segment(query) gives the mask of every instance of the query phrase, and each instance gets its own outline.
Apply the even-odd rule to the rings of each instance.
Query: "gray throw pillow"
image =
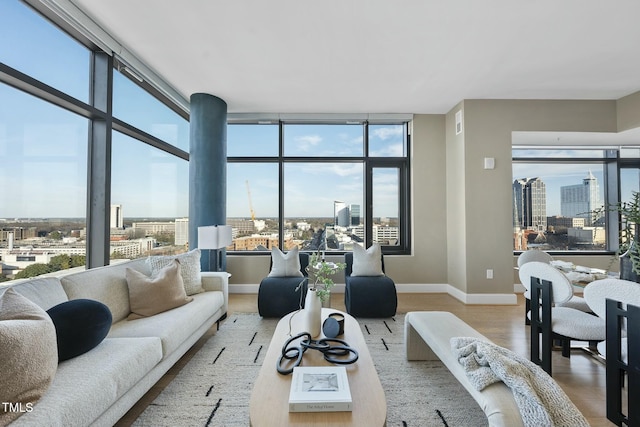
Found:
[[[201,279],[201,270],[200,261],[201,253],[199,248],[188,252],[176,255],[164,256],[152,256],[147,259],[147,263],[150,265],[153,276],[157,275],[162,269],[172,263],[173,260],[178,259],[181,265],[181,275],[183,280],[185,291],[187,295],[193,295],[199,293],[204,292]]]

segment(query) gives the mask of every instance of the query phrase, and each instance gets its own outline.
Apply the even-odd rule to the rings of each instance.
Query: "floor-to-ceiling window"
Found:
[[[38,275],[52,271],[61,256],[73,256],[72,265],[85,265],[87,169],[87,140],[89,120],[81,115],[5,83],[0,83],[0,185],[2,196],[0,207],[0,253],[2,269],[0,281],[8,278]],[[18,1],[9,0],[0,3],[0,63],[12,68],[14,75],[21,75],[30,81],[21,84],[32,85],[32,92],[60,92],[72,98],[78,105],[87,103],[89,98],[90,61],[91,51],[60,31]]]
[[[105,55],[93,44],[83,39],[82,43],[18,0],[0,1],[0,187],[4,196],[0,208],[0,280],[33,276],[57,270],[62,264],[71,267],[86,265],[91,248],[105,246],[106,257],[97,260],[99,265],[109,262],[109,258],[133,258],[155,253],[184,251],[187,247],[188,187],[188,122],[186,113],[181,114],[165,99],[147,88],[143,79],[116,59],[104,61]],[[103,202],[101,206],[93,206],[96,200]],[[89,223],[102,222],[90,228]]]
[[[154,78],[148,78],[117,53],[120,49],[101,49],[102,41],[88,32],[76,33],[76,25],[68,25],[45,4],[34,3],[33,8],[18,0],[0,1],[0,186],[4,198],[0,208],[0,280],[43,274],[60,265],[97,267],[117,258],[133,258],[155,253],[175,253],[189,249],[188,234],[188,103]],[[297,245],[308,249],[347,250],[351,244],[381,243],[387,253],[409,253],[409,133],[407,120],[366,120],[321,122],[312,117],[309,122],[278,120],[274,122],[231,125],[228,130],[228,212],[237,252]],[[50,259],[58,253],[75,257],[70,262]]]
[[[271,124],[244,123],[230,124],[227,137],[228,153],[228,223],[234,228],[234,241],[232,249],[236,251],[265,251],[275,246],[287,249],[297,247],[303,250],[348,251],[356,244],[369,247],[374,242],[382,245],[386,253],[407,253],[409,249],[408,168],[408,126],[406,122],[370,123],[366,121],[348,121],[323,123],[293,122],[282,120]]]

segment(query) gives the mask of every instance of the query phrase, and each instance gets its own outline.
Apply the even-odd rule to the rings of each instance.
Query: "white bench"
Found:
[[[474,337],[490,341],[456,316],[450,312],[430,311],[422,312],[408,312],[405,318],[405,348],[407,360],[441,360],[449,370],[477,402],[486,415],[490,426],[496,426],[515,427],[524,425],[522,418],[510,388],[501,382],[492,384],[479,392],[469,381],[467,375],[451,350],[450,341],[451,337]]]

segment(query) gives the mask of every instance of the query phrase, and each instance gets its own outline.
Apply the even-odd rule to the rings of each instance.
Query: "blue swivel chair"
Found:
[[[308,280],[307,267],[309,263],[309,253],[299,252],[301,271],[304,277],[295,276],[293,277],[265,277],[260,284],[258,294],[258,308],[260,316],[270,318],[280,318],[300,308],[300,304],[304,305],[308,284]],[[296,289],[304,279],[303,285],[296,291]]]
[[[397,295],[394,281],[386,275],[380,276],[352,276],[353,256],[352,252],[345,253],[345,304],[347,312],[354,317],[369,318],[378,318],[391,317],[396,314],[397,304]],[[382,270],[384,273],[384,259],[382,256]]]

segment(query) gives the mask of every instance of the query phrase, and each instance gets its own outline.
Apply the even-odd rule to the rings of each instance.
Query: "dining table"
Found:
[[[585,266],[575,264],[569,261],[558,260],[554,260],[549,263],[554,267],[563,272],[569,279],[572,285],[583,288],[590,283],[596,280],[608,278],[619,278],[619,273],[606,271],[607,270]]]

